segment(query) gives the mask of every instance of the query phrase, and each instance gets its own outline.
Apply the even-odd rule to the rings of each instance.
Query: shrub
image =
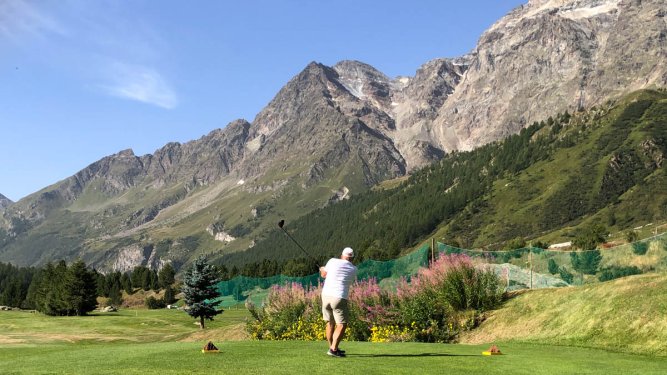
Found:
[[[549,259],[548,264],[548,272],[555,275],[555,274],[559,273],[559,267],[555,260],[553,259]]]
[[[150,296],[145,299],[145,306],[149,309],[158,309],[165,308],[166,304],[163,299],[157,299],[152,296]]]
[[[371,336],[372,328],[376,326],[391,325],[396,319],[398,312],[391,295],[388,291],[382,290],[375,279],[372,278],[367,280],[357,282],[351,287],[350,294],[350,320],[346,334],[350,338],[359,341],[367,341]]]
[[[601,282],[607,281],[627,276],[640,274],[643,272],[635,266],[629,266],[627,267],[611,267],[603,269],[600,274],[598,278]]]
[[[404,281],[399,285],[397,296],[400,313],[399,319],[402,327],[411,327],[415,330],[414,335],[417,340],[429,342],[445,342],[450,341],[463,329],[469,329],[475,326],[479,319],[479,313],[494,308],[501,302],[503,294],[500,281],[493,271],[475,268],[470,257],[463,255],[447,255],[439,257],[428,269],[422,269],[410,283]],[[461,324],[461,316],[467,316],[471,314],[473,318],[466,317]]]
[[[575,276],[564,267],[560,267],[559,274],[562,280],[568,283],[568,284],[572,284],[574,277]]]
[[[357,282],[350,289],[350,319],[346,333],[347,337],[354,340],[387,341],[401,341],[414,340],[430,342],[449,342],[461,331],[471,329],[479,323],[482,312],[496,307],[501,301],[503,294],[499,279],[492,271],[476,268],[467,255],[443,255],[427,269],[423,269],[409,282],[404,279],[399,282],[394,292],[380,288],[375,279]],[[258,308],[249,303],[248,308],[254,319],[248,322],[247,330],[254,339],[280,340],[287,339],[324,340],[325,325],[321,316],[321,288],[304,289],[300,284],[289,284],[285,286],[275,286],[270,289],[264,307]]]
[[[592,275],[596,273],[602,258],[601,252],[598,250],[587,250],[589,251],[575,252],[570,252],[571,261],[572,265],[575,270],[585,274]]]
[[[634,254],[639,255],[644,255],[647,253],[648,249],[648,243],[642,242],[637,242],[632,244],[632,250]]]
[[[626,241],[630,243],[637,241],[638,237],[639,237],[637,232],[633,230],[629,230],[631,231],[626,232]]]
[[[413,341],[414,337],[413,333],[415,324],[411,329],[407,327],[402,328],[398,325],[380,326],[373,326],[371,329],[371,335],[368,341],[375,342],[402,342]]]
[[[270,288],[264,307],[258,308],[248,301],[246,305],[254,319],[247,323],[246,329],[254,339],[280,340],[289,339],[312,340],[323,340],[325,336],[325,325],[321,315],[321,288],[313,288],[305,289],[299,283],[290,283],[284,286],[274,286]]]

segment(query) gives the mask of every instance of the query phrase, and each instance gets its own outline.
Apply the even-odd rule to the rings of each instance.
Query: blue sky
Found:
[[[14,201],[68,177],[105,156],[130,148],[138,155],[150,154],[170,141],[185,142],[196,139],[238,118],[252,120],[285,83],[312,61],[332,65],[341,60],[354,59],[370,64],[389,76],[412,75],[420,65],[434,58],[459,56],[472,50],[482,32],[498,19],[526,0],[406,1],[343,0],[337,1],[276,0],[272,1],[80,0],[0,0],[0,193]]]

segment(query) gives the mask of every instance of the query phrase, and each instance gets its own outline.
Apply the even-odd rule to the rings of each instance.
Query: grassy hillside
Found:
[[[667,354],[667,282],[667,274],[648,274],[623,278],[608,282],[578,287],[535,290],[520,293],[506,303],[501,309],[491,312],[487,320],[477,329],[461,337],[461,343],[476,343],[502,341],[514,341],[573,346],[594,347],[617,351],[654,354],[663,356]]]

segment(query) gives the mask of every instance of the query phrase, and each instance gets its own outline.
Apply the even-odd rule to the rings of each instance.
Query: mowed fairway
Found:
[[[0,317],[0,374],[32,374],[55,373],[82,374],[167,374],[171,373],[268,374],[351,373],[377,374],[416,373],[482,374],[664,374],[667,367],[667,358],[616,353],[593,349],[514,343],[497,343],[505,355],[490,357],[480,355],[490,345],[447,345],[443,344],[343,342],[349,354],[348,358],[331,358],[326,356],[326,343],[293,341],[273,342],[244,340],[238,331],[248,313],[242,310],[228,310],[202,334],[187,315],[179,311],[125,310],[115,314],[102,314],[90,317],[52,318],[41,315],[18,312],[1,312]],[[199,350],[210,338],[222,351],[218,354],[204,354]]]

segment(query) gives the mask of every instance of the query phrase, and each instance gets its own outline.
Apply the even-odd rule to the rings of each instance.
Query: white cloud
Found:
[[[29,36],[42,38],[52,33],[63,35],[67,34],[65,28],[54,18],[39,9],[26,0],[2,0],[0,3],[0,37],[7,39],[15,43],[19,43],[22,36]]]
[[[100,0],[93,2],[85,0],[57,0],[53,2],[32,0],[0,0],[0,42],[9,41],[13,48],[19,48],[29,52],[46,65],[60,70],[73,80],[89,82],[82,86],[99,88],[106,94],[170,109],[174,108],[179,104],[176,92],[161,72],[168,60],[163,56],[168,46],[147,17],[132,13],[131,8],[111,0]]]
[[[169,83],[154,69],[147,67],[116,62],[111,64],[106,74],[110,83],[99,86],[108,94],[114,96],[146,103],[161,107],[167,109],[175,108],[178,104],[178,99],[176,94]]]

